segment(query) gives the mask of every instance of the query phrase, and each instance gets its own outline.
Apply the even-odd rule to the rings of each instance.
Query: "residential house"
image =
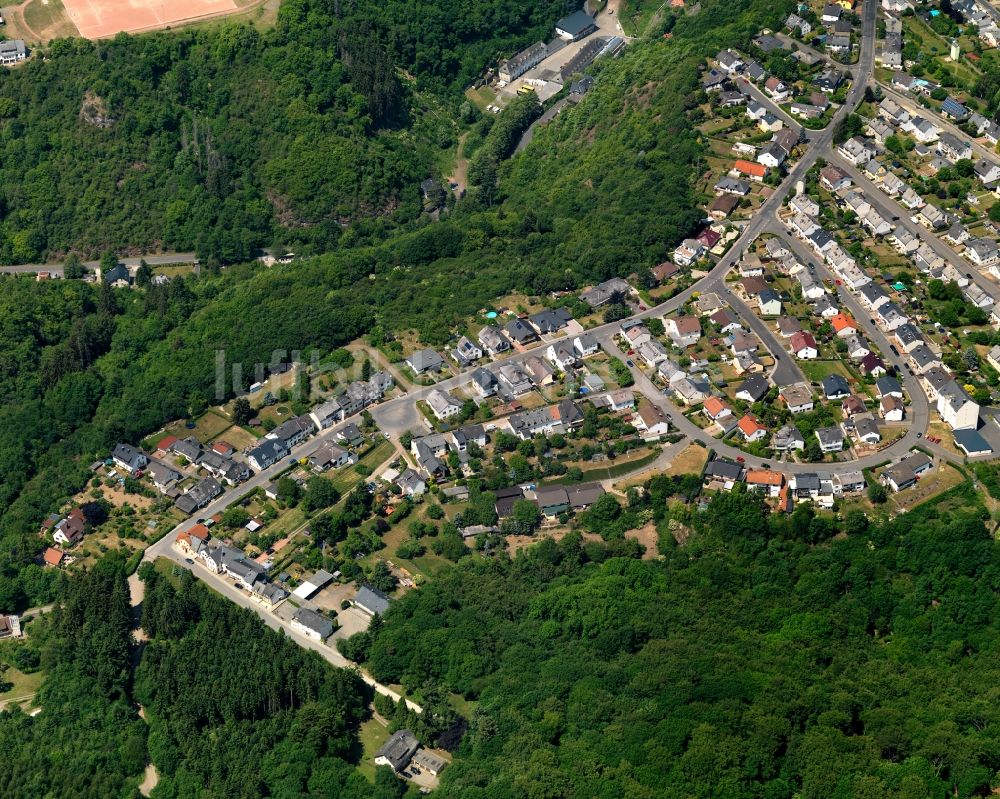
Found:
[[[247,453],[247,459],[250,465],[255,471],[260,472],[268,468],[285,457],[289,453],[283,441],[271,439],[263,439]]]
[[[290,625],[293,630],[315,641],[324,642],[334,631],[334,626],[331,621],[312,609],[301,607],[293,614]]]
[[[871,445],[879,443],[882,439],[878,426],[873,417],[869,414],[856,417],[853,421],[856,438],[861,442]]]
[[[996,242],[990,239],[982,238],[977,238],[968,240],[964,255],[973,263],[980,267],[988,267],[1000,263],[1000,248]]]
[[[714,198],[708,209],[708,214],[710,218],[716,221],[722,221],[729,217],[739,206],[739,200],[734,196],[730,194],[724,194]],[[665,278],[660,278],[661,282]]]
[[[731,491],[736,484],[742,481],[743,468],[740,464],[720,459],[715,459],[706,464],[704,472],[704,482],[709,489]]]
[[[940,390],[937,399],[937,410],[942,419],[954,430],[974,430],[978,427],[980,407],[957,382],[953,381]]]
[[[660,363],[669,359],[669,353],[664,345],[659,341],[654,338],[640,346],[636,352],[637,357],[643,361],[648,367],[655,368]]]
[[[714,191],[718,194],[722,195],[745,196],[750,192],[751,188],[750,184],[746,181],[734,178],[730,176],[723,176],[714,186]]]
[[[704,248],[700,242],[695,239],[690,238],[683,240],[673,253],[673,261],[680,266],[689,266],[694,263],[702,257],[704,253]]]
[[[112,453],[112,460],[117,467],[131,476],[135,476],[145,468],[149,462],[148,457],[140,450],[126,443],[119,443],[114,449]]]
[[[200,481],[175,500],[175,504],[182,512],[190,514],[203,507],[222,492],[222,487],[215,478],[207,477]]]
[[[841,451],[844,444],[844,436],[843,431],[840,427],[835,425],[835,426],[816,428],[815,434],[819,443],[820,449],[824,454]]]
[[[777,319],[777,326],[780,337],[789,338],[793,335],[802,331],[802,326],[797,318],[786,316],[782,316]]]
[[[929,457],[921,453],[912,453],[893,466],[885,469],[880,476],[881,481],[893,489],[893,491],[898,492],[915,484],[919,476],[929,471],[932,467],[932,462]]]
[[[625,279],[615,277],[605,281],[583,292],[580,297],[590,305],[595,308],[614,301],[621,301],[635,292]]]
[[[597,353],[600,349],[600,345],[596,338],[592,334],[586,333],[573,339],[573,345],[575,350],[581,358],[588,357]]]
[[[815,339],[810,333],[804,331],[792,336],[790,343],[791,348],[796,357],[800,359],[816,359],[818,356],[818,351]]]
[[[732,415],[732,408],[726,403],[717,397],[711,396],[704,401],[702,411],[704,415],[715,423],[721,419]]]
[[[461,413],[462,407],[462,402],[448,393],[434,388],[427,396],[425,402],[438,421],[445,421]]]
[[[747,470],[745,477],[745,482],[748,488],[758,491],[771,498],[777,498],[779,495],[784,485],[784,475],[779,472],[768,470]]]
[[[633,426],[640,432],[645,440],[649,441],[658,439],[669,432],[669,422],[666,415],[661,409],[645,399],[641,399],[632,421]]]
[[[843,313],[839,313],[830,319],[830,322],[836,335],[841,338],[848,338],[854,336],[858,331],[857,323],[849,314]]]
[[[377,766],[387,766],[397,773],[402,773],[410,764],[420,746],[419,741],[409,730],[403,729],[395,732],[389,738],[375,753],[374,761]]]
[[[479,344],[492,356],[508,351],[511,347],[509,340],[504,337],[496,327],[490,326],[485,326],[479,333],[477,337]]]
[[[400,489],[403,496],[408,497],[413,497],[422,496],[426,491],[426,482],[418,473],[411,469],[407,469],[396,479],[395,483]]]
[[[351,452],[335,444],[325,441],[309,458],[309,462],[313,471],[320,472],[333,468],[339,468],[354,463],[356,458]]]
[[[789,424],[780,428],[772,437],[770,444],[771,449],[780,452],[788,452],[805,449],[805,440],[801,433],[794,425]]]
[[[857,334],[846,338],[847,350],[848,356],[853,360],[860,360],[871,354],[871,350],[863,338]]]
[[[182,478],[181,473],[170,467],[162,463],[153,461],[148,465],[147,473],[155,486],[160,493],[165,494],[173,488]]]
[[[746,413],[738,422],[737,427],[740,433],[746,442],[750,443],[761,440],[767,436],[767,428],[751,415]]]
[[[838,152],[847,160],[851,163],[856,166],[867,163],[871,159],[877,154],[875,147],[869,140],[856,136],[849,139],[837,147]]]
[[[779,295],[773,289],[769,288],[761,292],[757,297],[759,310],[763,316],[776,316],[780,314],[782,309],[782,304]]]
[[[290,452],[293,447],[304,441],[315,432],[315,427],[312,419],[307,415],[291,418],[275,428],[265,436],[265,439],[276,440],[282,442],[284,448]]]
[[[667,317],[663,319],[664,327],[668,336],[679,348],[685,348],[697,344],[701,336],[701,327],[700,320],[694,316],[683,316],[679,317]]]
[[[392,600],[387,594],[380,590],[368,585],[361,585],[358,590],[353,600],[353,605],[367,615],[373,617],[377,615],[382,617],[388,610]]]
[[[848,175],[835,166],[829,165],[820,170],[820,183],[827,191],[834,192],[838,192],[849,187],[852,183]]]
[[[483,351],[478,345],[474,343],[467,337],[463,335],[458,341],[455,347],[452,351],[452,356],[459,365],[464,367],[473,363],[483,357]]]
[[[500,383],[512,396],[517,397],[532,390],[533,386],[530,378],[521,367],[517,363],[505,362],[498,368],[497,373]]]
[[[546,358],[559,370],[564,372],[574,367],[577,362],[577,356],[571,345],[563,343],[550,345],[546,351]]]
[[[742,384],[735,394],[736,398],[752,403],[761,401],[767,396],[770,389],[770,385],[765,377],[761,375],[751,375]]]
[[[780,389],[779,396],[792,414],[806,413],[814,409],[814,402],[811,390],[807,383],[801,382],[788,385]]]
[[[870,352],[862,358],[858,365],[859,371],[866,377],[879,377],[888,373],[883,360],[873,353]]]
[[[905,407],[903,401],[897,397],[891,396],[881,397],[879,409],[883,419],[887,422],[901,422],[904,418]]]
[[[841,375],[837,373],[833,373],[826,376],[822,379],[821,384],[824,394],[827,400],[834,400],[841,399],[850,395],[850,387],[846,379]]]
[[[751,181],[762,182],[767,173],[767,167],[761,164],[739,159],[734,163],[733,172],[748,177]]]
[[[509,322],[504,326],[504,333],[517,345],[524,346],[538,340],[538,335],[534,329],[525,321],[519,318],[515,318]]]
[[[432,349],[423,349],[415,352],[406,359],[406,363],[417,376],[428,372],[435,372],[440,370],[444,365],[444,360],[437,352]]]
[[[940,134],[937,146],[937,152],[953,163],[963,159],[970,159],[973,153],[971,141],[961,139],[947,131]]]

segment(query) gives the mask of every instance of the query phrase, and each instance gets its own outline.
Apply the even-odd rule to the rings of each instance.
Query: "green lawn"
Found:
[[[29,696],[35,693],[43,683],[45,674],[41,671],[26,674],[11,666],[4,672],[3,679],[13,684],[7,692],[0,692],[0,702],[21,697]],[[20,644],[14,641],[3,642],[0,647],[14,648]]]
[[[374,754],[389,738],[389,729],[375,719],[371,719],[361,724],[359,730],[359,739],[363,752],[361,761],[358,766],[359,771],[367,778],[374,782],[376,768],[374,762]]]
[[[819,382],[825,377],[831,374],[840,374],[846,378],[854,377],[841,360],[815,360],[813,361],[799,361],[798,364],[806,377],[812,381]]]

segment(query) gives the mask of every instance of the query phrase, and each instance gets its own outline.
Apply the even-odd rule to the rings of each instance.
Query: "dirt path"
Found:
[[[10,704],[16,704],[30,700],[36,695],[33,692],[25,695],[14,697],[0,701],[0,711],[5,710]]]
[[[138,787],[138,789],[142,796],[148,797],[152,791],[157,786],[159,779],[159,775],[155,765],[150,763],[146,767],[143,780]]]
[[[28,25],[24,12],[27,5],[36,0],[25,0],[17,6],[13,6],[3,9],[4,17],[7,22],[7,33],[21,33],[21,37],[30,41],[35,41],[45,43],[43,37],[36,31]]]
[[[469,163],[468,159],[464,155],[464,147],[468,132],[462,134],[459,140],[457,149],[455,166],[452,174],[446,178],[449,182],[456,184],[454,191],[456,195],[461,196],[465,194],[467,187],[467,174]]]

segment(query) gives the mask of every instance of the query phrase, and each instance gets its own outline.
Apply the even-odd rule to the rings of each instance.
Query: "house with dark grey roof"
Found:
[[[444,364],[444,360],[437,352],[432,349],[423,349],[413,353],[406,361],[414,373],[418,375],[431,371],[438,371]]]
[[[190,514],[203,507],[222,493],[222,487],[215,478],[208,477],[200,481],[186,492],[175,500],[175,504],[182,512]]]
[[[286,456],[288,452],[283,441],[274,439],[263,439],[248,453],[247,458],[250,465],[255,471],[260,472],[268,468]]]
[[[402,771],[407,767],[420,746],[419,742],[409,730],[403,729],[396,732],[375,752],[374,764],[388,766],[398,773]]]
[[[516,318],[507,323],[504,328],[504,332],[516,343],[522,345],[536,341],[538,339],[538,335],[532,327],[523,320]]]
[[[306,608],[299,608],[294,614],[291,621],[292,629],[314,640],[322,642],[328,638],[335,631],[332,622],[313,610]]]
[[[384,615],[389,608],[392,600],[387,594],[370,586],[364,585],[359,588],[353,601],[354,606],[361,610],[369,616]]]
[[[148,458],[142,451],[137,448],[125,443],[119,443],[114,449],[112,453],[112,458],[115,465],[124,470],[133,476],[143,469],[149,462]]]

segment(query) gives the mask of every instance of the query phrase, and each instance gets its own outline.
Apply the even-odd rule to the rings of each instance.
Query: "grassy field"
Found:
[[[956,468],[948,464],[943,463],[921,477],[916,486],[894,494],[890,494],[888,505],[897,513],[907,512],[915,507],[944,493],[965,481],[965,476]]]
[[[79,36],[78,31],[66,13],[61,0],[32,0],[23,9],[24,24],[42,41],[47,42],[56,38],[72,36]]]
[[[445,520],[433,521],[425,513],[432,503],[426,502],[416,508],[410,515],[390,528],[382,537],[383,547],[362,560],[367,564],[373,564],[380,560],[391,560],[395,565],[408,571],[415,576],[420,575],[430,578],[435,576],[449,566],[451,562],[435,553],[429,548],[433,539],[427,538],[422,539],[426,549],[425,554],[411,559],[400,558],[396,553],[397,548],[409,537],[409,526],[412,521],[419,520],[439,525]],[[447,505],[445,509],[447,519],[451,519],[457,514],[459,507],[454,505]]]
[[[374,762],[374,754],[389,738],[388,728],[374,718],[361,723],[359,730],[359,738],[362,748],[362,759],[358,766],[359,771],[369,780],[374,781],[376,769]]]
[[[486,85],[477,89],[473,88],[468,88],[465,93],[466,97],[481,111],[485,111],[488,105],[494,104],[496,97],[496,93]]]
[[[3,679],[12,684],[10,689],[4,692],[0,692],[0,704],[9,700],[32,696],[40,687],[44,680],[44,674],[41,670],[30,674],[26,674],[11,666],[3,673]],[[18,646],[17,642],[7,641],[0,645],[0,652],[4,647],[11,649]]]
[[[187,428],[185,420],[177,420],[166,427],[165,432],[181,438],[193,436],[203,443],[210,441],[218,436],[232,426],[232,421],[217,411],[209,409],[194,421],[195,427],[191,429]],[[162,438],[161,434],[152,438]]]
[[[819,382],[825,377],[832,374],[840,374],[846,378],[852,378],[853,376],[842,361],[838,360],[817,360],[809,361],[798,361],[798,363],[804,375],[811,381]]]

